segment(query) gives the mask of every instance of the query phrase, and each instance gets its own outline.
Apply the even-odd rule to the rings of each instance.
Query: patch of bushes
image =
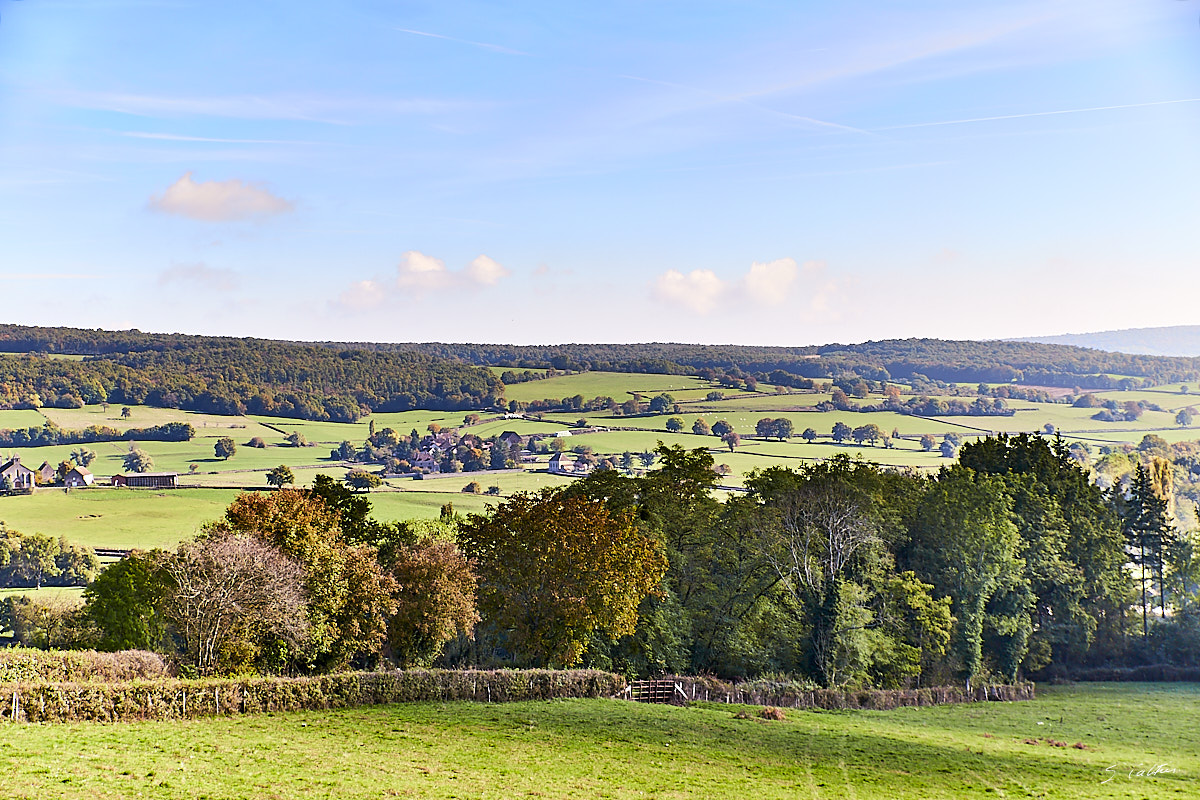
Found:
[[[928,706],[952,703],[987,701],[1013,701],[1034,699],[1034,684],[1027,682],[1010,685],[978,685],[969,690],[962,686],[949,686],[895,690],[855,689],[821,689],[803,681],[777,680],[760,680],[738,683],[730,683],[709,677],[669,677],[680,686],[691,700],[792,708],[851,709],[886,710],[907,706]]]
[[[579,697],[611,697],[623,690],[626,681],[618,675],[591,670],[495,670],[412,670],[368,673],[346,673],[304,678],[272,678],[126,681],[118,683],[74,682],[21,682],[0,687],[0,718],[19,721],[95,721],[160,720],[246,713],[328,709],[407,702],[458,701],[501,702]]]
[[[1077,681],[1116,682],[1200,682],[1200,667],[1189,667],[1166,664],[1155,664],[1132,667],[1112,667],[1083,669],[1070,672],[1070,679]]]
[[[0,649],[0,684],[22,684],[38,682],[53,683],[115,683],[125,681],[162,679],[170,676],[167,664],[159,654],[141,650],[130,650],[112,653],[92,651],[49,651],[18,647]]]

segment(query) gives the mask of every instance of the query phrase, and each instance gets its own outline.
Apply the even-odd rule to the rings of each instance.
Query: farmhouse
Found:
[[[21,490],[32,489],[35,484],[35,474],[33,470],[22,465],[19,457],[14,457],[0,466],[0,486],[10,486],[14,490]]]
[[[571,475],[583,475],[592,472],[592,466],[582,459],[575,455],[563,452],[558,452],[549,461],[549,472],[554,474]]]
[[[500,434],[497,440],[508,447],[516,446],[520,446],[524,439],[517,433],[515,431],[507,430]]]
[[[85,467],[76,466],[64,477],[64,485],[69,488],[80,488],[92,485],[94,481],[94,475]]]
[[[160,472],[135,473],[116,475],[112,477],[112,485],[119,487],[142,488],[176,488],[178,473],[174,472]]]

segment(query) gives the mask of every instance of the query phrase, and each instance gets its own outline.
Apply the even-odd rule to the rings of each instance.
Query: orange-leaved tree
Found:
[[[546,489],[538,493],[518,493],[495,508],[490,515],[473,515],[460,527],[459,542],[465,554],[472,559],[480,578],[479,603],[484,619],[504,635],[506,647],[518,662],[541,666],[568,667],[578,663],[593,630],[617,637],[634,633],[640,600],[658,592],[668,564],[659,540],[641,530],[631,513],[610,512],[603,502],[583,497],[572,497],[557,489]]]

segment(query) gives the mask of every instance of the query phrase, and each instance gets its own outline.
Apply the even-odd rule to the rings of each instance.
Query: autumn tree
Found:
[[[319,497],[301,490],[285,489],[270,493],[241,493],[227,509],[224,518],[206,529],[218,532],[225,530],[258,535],[302,566],[310,632],[300,649],[288,648],[288,662],[300,668],[321,671],[343,668],[352,662],[373,660],[386,638],[385,621],[396,605],[392,597],[395,582],[378,564],[375,547],[348,543],[341,530],[339,513]]]
[[[659,542],[641,532],[630,513],[610,512],[603,502],[548,489],[535,494],[519,493],[497,506],[490,516],[472,515],[463,525],[458,535],[463,552],[474,561],[480,578],[480,607],[485,619],[503,633],[508,647],[521,662],[566,667],[577,664],[592,633],[598,631],[615,636],[631,634],[637,625],[639,604],[646,596],[657,592],[668,565]]]
[[[387,567],[396,584],[393,596],[398,606],[387,627],[387,639],[392,658],[401,668],[428,667],[441,653],[446,643],[460,635],[469,636],[479,618],[476,608],[477,578],[467,560],[453,542],[427,537],[412,545],[401,545],[391,553]]]
[[[180,545],[175,554],[165,560],[163,567],[172,581],[164,611],[182,640],[188,661],[202,674],[239,669],[259,661],[263,649],[273,641],[301,642],[307,632],[302,567],[275,547],[253,535],[221,531]]]
[[[698,435],[710,435],[712,431],[706,421],[702,418],[697,418],[693,424],[692,429],[692,433]]]

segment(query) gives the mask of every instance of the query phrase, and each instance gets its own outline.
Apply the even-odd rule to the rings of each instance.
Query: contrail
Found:
[[[917,123],[884,127],[875,130],[883,131],[963,124],[1060,115],[1158,106],[1196,102],[1200,102],[1200,98],[1181,99],[1128,104],[1036,112],[954,120]]]
[[[449,41],[473,46],[505,54],[514,55],[527,56],[531,54],[516,50],[493,44],[474,41],[428,32],[411,29],[399,28],[395,28],[397,31],[410,34]]]

